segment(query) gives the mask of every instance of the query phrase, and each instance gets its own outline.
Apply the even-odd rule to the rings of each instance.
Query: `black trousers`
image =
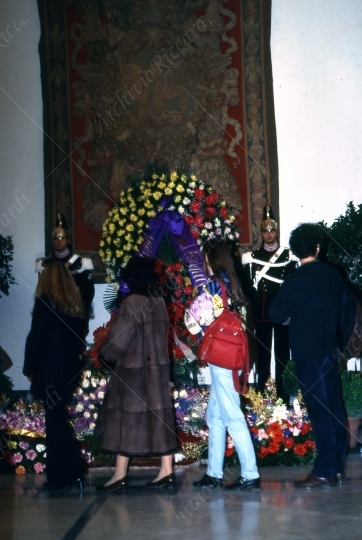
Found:
[[[347,433],[345,413],[341,396],[340,379],[336,362],[332,363],[328,366],[312,367],[301,364],[296,364],[296,371],[300,384],[303,397],[312,426],[316,445],[317,455],[313,467],[312,474],[319,477],[332,478],[338,473],[343,473],[347,447]]]
[[[85,461],[81,456],[80,448],[75,436],[74,431],[70,423],[67,407],[71,399],[72,395],[50,386],[48,389],[48,394],[44,401],[46,429],[46,439],[47,451],[46,466],[47,480],[51,483],[66,483],[71,482],[82,476],[85,470]]]
[[[286,364],[290,358],[289,335],[289,330],[288,325],[275,324],[270,321],[255,321],[255,329],[257,344],[257,359],[258,389],[264,392],[265,384],[271,373],[271,360],[272,338],[272,333],[274,328],[274,345],[275,367],[275,380],[278,397],[286,398],[283,388],[282,377]]]

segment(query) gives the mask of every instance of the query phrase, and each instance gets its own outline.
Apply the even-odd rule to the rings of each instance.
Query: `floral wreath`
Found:
[[[212,186],[205,184],[192,174],[183,174],[176,171],[166,172],[160,173],[146,173],[144,177],[132,181],[132,186],[121,192],[119,201],[113,208],[103,226],[99,253],[107,273],[106,282],[114,282],[120,278],[121,269],[125,267],[133,254],[140,251],[141,246],[147,238],[150,220],[168,211],[174,212],[182,216],[198,246],[210,239],[224,238],[234,242],[238,242],[239,234],[235,228],[235,218],[236,212],[233,208],[229,207]]]

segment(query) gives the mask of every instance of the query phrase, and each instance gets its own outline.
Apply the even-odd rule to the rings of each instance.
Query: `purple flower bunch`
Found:
[[[209,390],[197,389],[190,387],[185,387],[174,391],[173,395],[176,424],[177,428],[186,433],[189,433],[195,436],[200,436],[200,431],[206,426],[206,412],[209,395]]]

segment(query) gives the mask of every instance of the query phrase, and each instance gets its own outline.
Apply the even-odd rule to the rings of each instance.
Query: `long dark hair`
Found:
[[[227,272],[230,282],[230,291],[231,297],[235,306],[246,305],[247,302],[242,290],[239,279],[236,274],[234,265],[230,251],[225,242],[220,240],[216,240],[212,241],[207,241],[203,247],[203,253],[207,255],[207,259],[210,267],[215,277],[222,280],[221,272]]]
[[[44,268],[39,277],[38,283],[35,292],[35,297],[47,296],[49,299],[53,308],[58,309],[65,314],[75,317],[84,317],[84,311],[82,298],[73,278],[68,269],[65,263],[53,262]]]
[[[135,255],[130,260],[122,271],[121,274],[122,279],[127,283],[131,294],[151,295],[158,285],[158,277],[154,269],[154,260],[147,257],[142,257]]]

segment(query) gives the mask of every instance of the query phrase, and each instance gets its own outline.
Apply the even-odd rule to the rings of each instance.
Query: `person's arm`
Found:
[[[23,373],[30,381],[35,370],[40,357],[41,346],[43,342],[43,338],[47,331],[46,329],[49,318],[49,309],[51,309],[50,305],[42,299],[38,298],[35,303],[32,318],[31,329],[27,337],[25,347],[25,354],[23,370]]]
[[[290,320],[291,316],[291,296],[290,287],[284,282],[281,286],[278,293],[272,301],[269,307],[269,316],[271,320],[275,323],[280,324],[288,324]]]
[[[131,342],[135,339],[137,334],[136,327],[141,321],[140,316],[140,312],[137,313],[133,311],[129,303],[126,300],[121,306],[119,312],[112,323],[108,337],[103,344],[99,355],[108,363],[116,362],[127,350]]]

